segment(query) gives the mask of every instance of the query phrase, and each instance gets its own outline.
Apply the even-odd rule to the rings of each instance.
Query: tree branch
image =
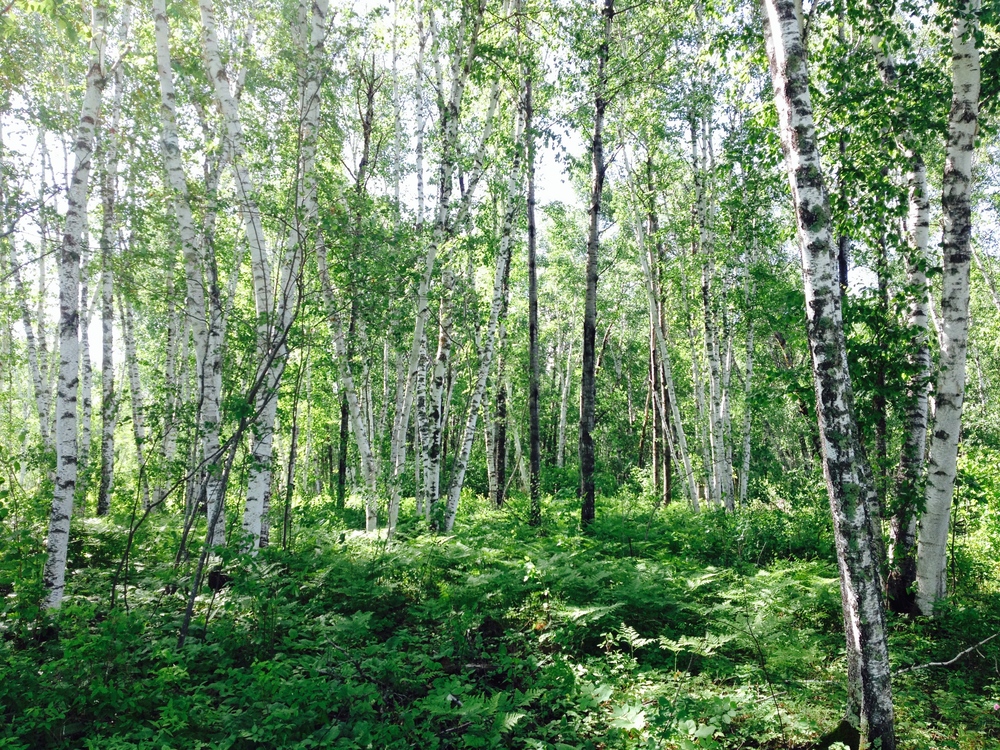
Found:
[[[932,667],[952,665],[965,655],[975,650],[1000,635],[1000,632],[997,632],[959,653],[950,660],[941,662],[932,662],[900,669],[894,671],[892,675],[897,675]]]

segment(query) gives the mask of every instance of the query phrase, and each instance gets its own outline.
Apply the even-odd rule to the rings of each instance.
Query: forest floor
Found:
[[[807,748],[839,721],[845,698],[845,664],[839,589],[826,507],[750,508],[732,517],[710,511],[697,516],[678,506],[654,512],[638,495],[599,501],[597,523],[585,536],[579,532],[575,499],[549,501],[542,530],[527,528],[525,501],[516,497],[499,512],[474,498],[464,499],[456,534],[444,538],[405,522],[392,546],[350,530],[361,521],[358,508],[339,513],[322,497],[302,504],[288,552],[275,545],[254,559],[243,556],[224,561],[225,586],[198,598],[188,642],[176,648],[196,556],[175,569],[172,562],[182,532],[175,517],[153,516],[140,530],[128,562],[128,585],[110,606],[111,579],[124,551],[124,519],[75,522],[68,597],[55,620],[37,611],[37,587],[22,584],[6,597],[0,617],[0,748],[547,748]],[[997,638],[951,665],[910,671],[893,680],[900,748],[1000,748],[1000,644]],[[961,544],[954,567],[958,592],[934,621],[889,617],[894,668],[947,660],[1000,629],[1000,601],[994,569]],[[18,552],[0,549],[0,575],[10,576]]]

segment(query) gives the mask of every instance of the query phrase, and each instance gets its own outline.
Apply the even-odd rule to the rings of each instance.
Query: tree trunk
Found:
[[[114,434],[117,421],[117,404],[115,398],[114,365],[113,347],[114,349],[113,265],[116,234],[115,204],[117,195],[118,158],[120,138],[119,133],[123,85],[123,77],[120,64],[114,71],[114,96],[110,124],[105,130],[101,177],[102,227],[100,242],[101,258],[102,376],[101,420],[102,424],[100,481],[97,504],[97,515],[102,516],[109,512],[113,487],[114,467]],[[125,4],[118,43],[124,48],[131,21],[131,7]]]
[[[93,6],[91,27],[93,32],[92,53],[86,78],[86,89],[74,143],[74,158],[72,174],[67,187],[68,208],[60,257],[60,363],[56,405],[57,424],[55,441],[56,449],[56,472],[46,545],[47,553],[43,576],[46,593],[44,605],[48,609],[59,608],[64,593],[70,522],[77,482],[77,392],[79,384],[79,292],[81,247],[84,234],[95,126],[99,116],[105,79],[103,46],[105,37],[106,8],[102,1]]]
[[[607,105],[607,70],[614,13],[614,0],[604,0],[602,12],[603,24],[603,35],[597,51],[597,76],[594,105],[594,129],[591,144],[592,170],[592,183],[589,210],[589,230],[587,246],[586,287],[583,329],[579,448],[580,474],[581,524],[587,527],[595,518],[595,453],[592,433],[595,426],[596,398],[596,362],[595,358],[597,307],[598,259],[600,241],[600,220],[602,195],[606,172],[603,141],[604,116]]]
[[[533,115],[532,76],[525,75],[525,126],[527,181],[527,246],[529,341],[529,389],[528,398],[529,420],[529,525],[537,526],[541,524],[540,476],[541,455],[540,420],[539,407],[540,385],[538,298],[537,269],[537,240],[535,184],[535,145],[533,127]]]
[[[443,99],[444,91],[441,87],[440,128],[442,139],[442,151],[439,172],[439,193],[433,234],[425,256],[423,273],[418,284],[414,332],[408,367],[407,386],[404,393],[402,413],[397,421],[393,443],[398,446],[403,444],[413,401],[413,389],[418,387],[420,349],[425,337],[425,329],[429,314],[429,290],[438,251],[448,236],[451,212],[450,205],[454,176],[458,155],[460,118],[463,96],[477,53],[477,45],[485,10],[485,0],[478,0],[474,8],[467,48],[460,44],[452,61],[452,79],[447,101]],[[389,517],[394,518],[398,515],[399,497],[399,480],[404,469],[403,460],[398,460],[392,467],[390,480]],[[458,36],[464,42],[470,19],[465,15],[464,7]],[[398,450],[397,459],[403,455],[403,451]]]
[[[495,474],[494,492],[492,499],[495,506],[499,508],[504,505],[507,479],[507,395],[504,385],[504,358],[502,354],[497,358],[496,391],[496,407],[493,426],[494,436],[493,446]]]
[[[570,393],[572,369],[573,342],[571,338],[568,343],[568,350],[566,360],[566,367],[561,378],[561,394],[559,408],[559,414],[556,445],[556,467],[564,468],[565,458],[565,449],[567,438],[568,416],[568,408]],[[557,364],[555,370],[559,371]]]
[[[691,127],[696,195],[696,213],[698,224],[699,249],[702,257],[702,296],[705,354],[708,365],[709,385],[708,419],[709,471],[709,488],[713,505],[725,507],[730,512],[734,509],[731,466],[727,466],[725,436],[725,389],[719,337],[717,304],[712,291],[715,273],[714,247],[715,240],[709,187],[705,184],[712,168],[708,156],[710,132],[699,137],[698,121],[702,120],[703,129],[706,118],[691,117]]]
[[[88,262],[86,250],[87,238],[85,233],[81,258],[80,307],[79,337],[81,378],[80,389],[80,398],[82,405],[77,488],[77,497],[83,506],[80,511],[85,513],[85,505],[88,492],[89,460],[92,443],[92,414],[93,374],[89,340],[89,326],[92,307],[89,303]]]
[[[970,294],[972,161],[978,121],[980,86],[980,61],[977,46],[979,0],[961,0],[956,9],[952,40],[952,66],[953,98],[949,122],[942,195],[943,253],[943,273],[941,350],[935,397],[934,423],[929,454],[925,509],[919,528],[917,560],[917,606],[924,615],[932,614],[935,603],[946,594],[946,556],[950,514],[954,489],[965,386]]]
[[[911,612],[915,609],[915,597],[912,590],[916,580],[916,524],[919,501],[925,488],[924,475],[928,417],[928,387],[930,379],[931,356],[928,338],[928,322],[926,306],[928,288],[925,270],[928,262],[930,207],[925,165],[919,154],[910,152],[909,191],[909,213],[910,255],[908,265],[908,281],[910,304],[908,324],[912,338],[910,365],[913,370],[907,394],[904,440],[897,477],[897,506],[890,520],[890,568],[887,580],[887,594],[890,608],[896,613]]]
[[[221,372],[221,327],[224,322],[216,282],[213,275],[210,298],[206,306],[204,265],[214,267],[214,251],[197,232],[191,208],[176,126],[176,95],[174,89],[169,44],[169,27],[165,0],[152,0],[155,25],[155,37],[161,105],[161,149],[164,159],[168,190],[172,198],[185,267],[186,301],[186,318],[192,334],[201,400],[201,418],[199,425],[202,441],[203,460],[208,463],[206,517],[218,520],[209,535],[208,544],[224,544],[225,530],[224,513],[216,510],[221,501],[221,471],[211,471],[219,459],[219,407]],[[203,229],[208,230],[211,220],[211,212],[206,215]]]
[[[134,438],[136,447],[136,457],[140,472],[143,509],[150,508],[150,497],[146,473],[145,442],[146,444],[145,411],[135,338],[134,321],[132,311],[125,303],[123,297],[119,295],[119,304],[125,348],[126,369],[128,374]]]
[[[451,295],[454,284],[454,275],[446,269],[442,274],[442,289],[439,310],[439,329],[438,346],[434,360],[428,397],[428,406],[424,421],[427,434],[424,443],[424,479],[425,497],[433,504],[439,500],[441,483],[443,449],[442,440],[444,430],[446,381],[452,343]]]
[[[346,496],[348,456],[349,410],[346,393],[342,385],[340,391],[340,409],[338,442],[337,475],[337,508],[343,510],[345,506]]]
[[[747,315],[747,333],[746,356],[744,387],[744,408],[742,428],[742,451],[741,455],[742,463],[739,479],[739,506],[745,506],[747,501],[749,476],[751,457],[751,406],[754,342],[754,322],[751,315]],[[749,268],[747,274],[747,302],[750,302]]]
[[[878,550],[881,529],[876,510],[877,504],[871,473],[863,452],[856,424],[841,310],[840,282],[832,229],[830,205],[824,182],[813,118],[801,22],[795,0],[764,0],[765,32],[781,138],[797,220],[804,280],[808,335],[813,367],[824,471],[832,512],[840,576],[848,658],[848,701],[846,721],[859,729],[870,744],[888,750],[895,748],[891,685]]]
[[[698,491],[691,463],[686,436],[681,419],[674,387],[667,343],[666,319],[659,313],[659,295],[655,283],[651,253],[651,248],[646,244],[644,228],[637,222],[636,226],[639,243],[639,256],[645,281],[647,300],[650,318],[657,323],[654,326],[654,335],[661,374],[667,390],[665,401],[670,402],[662,404],[663,414],[657,415],[654,408],[654,420],[659,416],[662,424],[667,424],[666,409],[670,409],[670,417],[676,436],[676,451],[684,471],[685,490],[694,512],[700,512]],[[662,431],[670,441],[670,432],[669,428]]]
[[[506,289],[513,242],[514,221],[516,216],[518,179],[523,152],[523,123],[519,117],[515,129],[515,153],[507,183],[507,203],[501,230],[500,245],[497,256],[490,313],[486,330],[483,335],[478,373],[469,401],[467,418],[460,446],[453,464],[444,517],[444,530],[449,533],[453,527],[475,434],[479,410],[486,387],[494,352],[498,330],[506,300]]]
[[[44,364],[45,348],[41,340],[36,338],[31,312],[27,300],[27,293],[20,274],[18,261],[14,248],[14,241],[10,242],[10,259],[15,293],[19,303],[22,324],[24,329],[28,363],[31,376],[42,445],[47,450],[54,448],[52,434],[49,428],[51,392],[45,372],[47,369]]]

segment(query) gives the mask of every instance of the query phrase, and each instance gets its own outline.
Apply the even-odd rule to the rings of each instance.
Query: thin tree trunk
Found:
[[[75,137],[72,176],[67,185],[68,208],[60,257],[60,363],[56,405],[57,425],[55,441],[56,449],[56,472],[46,545],[47,555],[43,574],[46,610],[59,608],[64,593],[70,522],[77,483],[77,392],[79,384],[79,291],[81,246],[84,234],[95,126],[99,116],[105,79],[104,60],[104,45],[107,9],[99,0],[92,9],[92,53],[86,77],[86,90]]]
[[[897,508],[890,520],[890,568],[887,580],[887,594],[890,608],[896,613],[911,612],[915,609],[915,597],[912,589],[916,579],[916,526],[918,505],[925,488],[924,475],[928,419],[928,388],[930,380],[931,357],[928,336],[928,320],[926,307],[928,288],[925,270],[928,262],[930,208],[925,164],[919,154],[910,151],[909,192],[909,233],[910,255],[908,265],[908,281],[910,304],[908,324],[912,338],[911,360],[912,376],[908,389],[904,440],[897,477]]]
[[[115,398],[114,363],[114,349],[113,267],[116,230],[115,206],[117,187],[119,131],[123,85],[121,66],[116,66],[114,74],[115,90],[110,125],[105,131],[101,174],[102,228],[100,240],[101,264],[102,360],[101,366],[102,382],[101,417],[102,427],[101,450],[101,470],[97,504],[97,516],[106,515],[110,509],[114,472],[114,435],[117,418],[117,406]],[[131,18],[130,7],[125,5],[118,43],[124,46]]]
[[[539,409],[540,385],[538,299],[537,266],[537,240],[535,184],[535,145],[533,127],[533,104],[532,77],[529,73],[525,78],[525,126],[527,181],[527,237],[529,348],[529,391],[528,398],[529,420],[529,525],[537,526],[541,524],[540,476],[541,456],[540,419]]]
[[[739,503],[741,507],[747,504],[751,457],[751,404],[754,346],[754,322],[752,316],[747,315],[747,332],[746,359],[744,385],[744,408],[742,428],[742,451],[741,456],[742,462],[739,480]],[[747,273],[748,285],[747,303],[750,301],[749,269]]]
[[[192,334],[201,402],[199,428],[201,433],[203,457],[210,469],[221,456],[219,452],[219,382],[221,378],[221,326],[224,322],[215,278],[211,280],[211,299],[206,302],[203,266],[214,267],[214,253],[210,244],[205,244],[196,229],[188,195],[187,180],[182,161],[176,123],[176,102],[169,45],[169,24],[164,0],[152,0],[161,106],[161,149],[164,159],[168,190],[172,198],[185,265],[186,316]],[[217,505],[222,502],[220,480],[221,472],[208,470],[206,516],[218,522],[209,534],[208,544],[224,544],[225,534],[224,512],[216,512]],[[210,234],[211,211],[205,218],[205,234]]]
[[[648,366],[648,380],[651,405],[654,418],[652,422],[651,439],[651,469],[654,497],[659,495],[661,484],[661,468],[663,435],[661,433],[662,420],[655,417],[655,415],[663,414],[663,405],[660,400],[662,391],[659,374],[660,370],[656,347],[655,321],[651,315],[649,323],[650,352]]]
[[[953,97],[949,123],[942,196],[943,251],[943,273],[941,351],[935,398],[934,422],[929,453],[925,508],[919,527],[917,559],[917,606],[924,615],[932,614],[936,602],[946,594],[946,558],[949,524],[954,489],[965,387],[970,295],[972,161],[978,121],[980,86],[980,60],[977,45],[979,0],[961,0],[956,9],[952,40],[952,67]]]
[[[601,201],[607,166],[605,162],[603,140],[604,118],[607,102],[607,71],[614,14],[614,0],[604,0],[602,11],[603,33],[597,51],[597,77],[594,102],[594,129],[591,143],[592,179],[589,209],[589,227],[587,249],[585,307],[583,321],[582,366],[580,412],[579,456],[580,470],[581,525],[586,526],[595,520],[595,451],[592,433],[595,426],[596,398],[596,338],[598,259],[600,240]]]
[[[692,374],[697,410],[697,418],[695,422],[695,433],[694,438],[700,450],[703,472],[711,473],[711,449],[707,424],[709,418],[704,386],[704,379],[701,372],[700,357],[696,343],[694,325],[690,309],[689,295],[686,287],[682,292],[685,307],[686,329],[692,365]],[[684,285],[687,274],[683,273],[681,278]]]
[[[561,381],[561,392],[557,438],[556,459],[556,467],[564,468],[568,420],[568,408],[571,384],[573,345],[572,337],[569,339],[565,370],[562,374]]]
[[[89,460],[92,443],[92,420],[93,372],[89,341],[89,325],[92,308],[89,304],[89,287],[88,280],[89,264],[86,250],[87,238],[85,233],[81,255],[80,306],[80,314],[79,335],[81,380],[80,387],[80,398],[82,405],[77,490],[76,495],[82,506],[81,513],[85,513],[86,500],[88,492]]]
[[[860,731],[869,743],[885,750],[895,750],[891,682],[879,560],[881,527],[877,513],[877,499],[869,466],[864,455],[855,418],[841,309],[840,283],[829,201],[824,182],[813,118],[801,22],[795,0],[764,0],[765,32],[782,143],[797,221],[805,290],[808,336],[813,363],[818,419],[823,442],[822,459],[833,518],[848,654],[848,703],[845,721]]]
[[[441,483],[443,449],[442,440],[444,430],[446,381],[452,343],[451,295],[454,283],[454,275],[446,269],[442,274],[442,290],[439,309],[439,329],[438,346],[434,361],[428,398],[428,407],[424,421],[427,434],[424,444],[426,452],[424,456],[424,481],[425,497],[433,504],[439,500]]]
[[[43,374],[47,369],[43,362],[45,355],[41,340],[36,338],[31,312],[27,302],[27,293],[20,275],[19,263],[14,250],[14,242],[10,242],[10,260],[15,293],[19,303],[22,324],[24,329],[28,363],[31,375],[42,444],[46,450],[54,449],[53,437],[49,427],[51,393],[47,377]]]
[[[514,458],[522,489],[526,492],[530,492],[530,469],[527,462],[524,459],[522,441],[517,419],[512,419],[509,423],[512,435],[514,447]],[[514,396],[512,387],[509,378],[504,383],[505,392],[508,403],[513,403]]]
[[[118,297],[125,349],[125,358],[129,382],[130,398],[132,410],[132,419],[137,461],[142,479],[142,497],[144,510],[150,508],[150,496],[145,467],[145,444],[147,438],[145,424],[145,411],[135,338],[134,322],[132,310],[125,303],[123,296]]]
[[[709,487],[712,504],[725,507],[730,512],[734,509],[731,467],[727,466],[726,457],[724,415],[726,394],[724,389],[716,305],[712,289],[715,273],[715,236],[710,205],[709,189],[706,183],[711,167],[707,154],[709,147],[707,141],[711,134],[703,134],[700,140],[697,125],[699,118],[691,117],[691,128],[694,162],[699,248],[702,258],[702,295],[705,351],[709,374],[708,439],[710,460],[709,473]]]
[[[667,390],[667,404],[662,405],[664,413],[660,421],[665,423],[665,410],[670,409],[670,416],[677,439],[676,445],[678,457],[683,467],[684,473],[685,489],[694,512],[700,512],[698,491],[691,463],[686,436],[681,419],[674,387],[667,343],[666,321],[659,313],[658,295],[652,268],[651,249],[646,245],[644,228],[637,223],[637,236],[640,243],[639,256],[645,280],[648,307],[650,318],[658,323],[654,327],[655,341],[662,374]]]
[[[504,505],[507,479],[507,396],[504,384],[504,358],[502,354],[497,359],[496,409],[494,415],[493,428],[494,440],[493,448],[495,473],[494,490],[492,497],[494,505],[499,508]]]
[[[444,244],[449,228],[451,194],[458,155],[460,118],[463,96],[476,56],[485,9],[485,0],[478,0],[473,11],[470,36],[467,47],[462,46],[470,20],[463,9],[458,37],[461,41],[452,61],[452,80],[447,100],[443,100],[444,88],[439,86],[441,97],[439,102],[442,151],[439,172],[439,194],[433,234],[425,256],[423,273],[418,284],[414,332],[408,367],[407,386],[404,393],[402,413],[396,423],[394,442],[397,446],[403,443],[413,401],[413,388],[418,387],[420,349],[425,337],[425,329],[429,314],[429,291],[438,249]],[[394,518],[398,515],[399,495],[399,480],[405,467],[401,460],[393,465],[390,480],[390,498],[389,517]],[[397,450],[397,457],[402,457],[403,451]]]
[[[517,210],[517,196],[518,180],[523,153],[523,122],[519,117],[515,129],[515,153],[507,183],[507,203],[502,225],[500,243],[497,256],[492,299],[487,327],[482,339],[479,368],[474,387],[469,399],[468,414],[460,446],[453,465],[444,516],[444,530],[449,533],[453,527],[474,439],[479,410],[485,390],[493,358],[497,335],[506,301],[506,288],[512,251],[514,224]]]

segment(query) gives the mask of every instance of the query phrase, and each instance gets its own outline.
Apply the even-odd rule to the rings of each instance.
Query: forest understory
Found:
[[[179,564],[154,563],[175,556],[183,530],[175,517],[154,513],[138,530],[127,565],[121,568],[130,517],[123,515],[74,523],[69,565],[72,591],[55,617],[38,609],[39,590],[8,595],[0,618],[0,748],[523,748],[554,750],[612,748],[811,748],[840,721],[845,698],[843,622],[829,513],[819,480],[793,509],[757,505],[732,516],[720,510],[695,514],[675,503],[663,509],[640,487],[598,501],[598,521],[581,535],[573,492],[550,495],[540,530],[526,526],[527,500],[516,493],[501,510],[482,498],[465,497],[457,533],[441,537],[405,512],[394,542],[356,531],[365,514],[359,502],[338,513],[333,498],[313,497],[297,502],[286,550],[278,542],[256,556],[222,557],[196,603],[187,641],[179,650],[178,636],[199,554],[195,543]],[[897,674],[893,679],[899,747],[976,750],[1000,747],[1000,642],[993,639],[946,666],[931,666]],[[985,519],[963,527],[950,562],[955,593],[933,619],[889,616],[890,654],[896,671],[951,659],[1000,629],[1000,592],[996,587],[1000,514],[994,506]],[[0,587],[9,592],[19,567],[33,562],[25,547],[0,550]],[[36,557],[38,540],[23,539]]]
[[[151,748],[513,748],[517,750],[942,750],[1000,750],[1000,2],[996,0],[238,0],[0,0],[0,750]]]

